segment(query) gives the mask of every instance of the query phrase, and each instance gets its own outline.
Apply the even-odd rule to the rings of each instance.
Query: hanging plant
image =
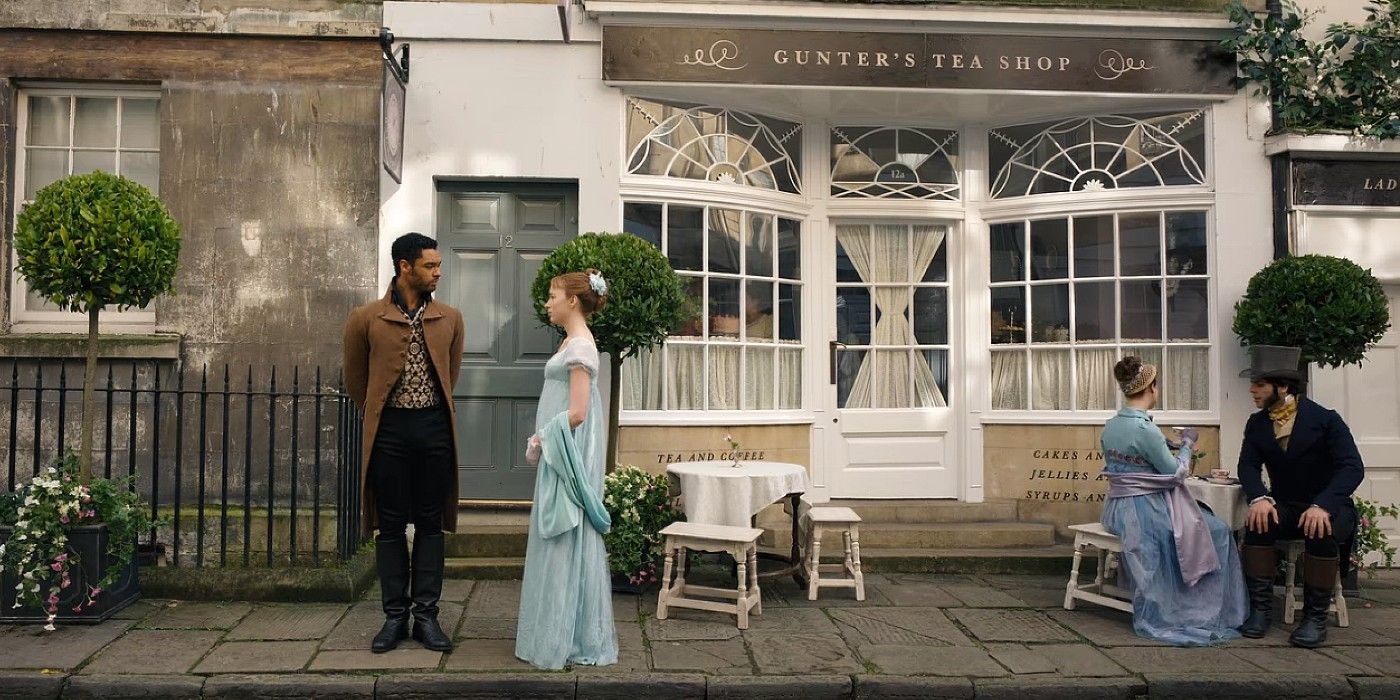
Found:
[[[1257,14],[1237,0],[1233,0],[1225,9],[1236,28],[1235,35],[1222,44],[1237,55],[1241,84],[1255,84],[1257,93],[1267,96],[1277,111],[1274,132],[1312,133],[1333,131],[1348,132],[1359,138],[1387,139],[1400,137],[1400,7],[1392,0],[1371,0],[1365,22],[1331,24],[1320,41],[1311,41],[1302,34],[1316,12],[1301,12],[1293,2],[1284,2],[1282,15]]]

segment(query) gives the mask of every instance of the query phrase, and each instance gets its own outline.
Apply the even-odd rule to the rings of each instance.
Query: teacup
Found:
[[[1226,480],[1232,477],[1229,469],[1217,469],[1211,469],[1211,477],[1220,480]]]

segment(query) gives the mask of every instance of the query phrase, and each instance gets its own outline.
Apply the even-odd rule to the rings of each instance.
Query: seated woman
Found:
[[[1124,408],[1105,425],[1101,442],[1109,485],[1108,498],[1101,520],[1103,527],[1123,539],[1121,584],[1133,591],[1133,628],[1139,636],[1179,646],[1204,646],[1235,638],[1247,612],[1242,568],[1230,528],[1215,516],[1202,512],[1184,485],[1196,436],[1194,429],[1182,430],[1183,443],[1175,453],[1147,412],[1156,406],[1159,396],[1156,367],[1130,355],[1115,365],[1114,376],[1126,398]]]

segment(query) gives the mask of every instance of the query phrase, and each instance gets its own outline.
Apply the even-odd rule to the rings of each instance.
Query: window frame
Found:
[[[28,201],[25,197],[28,150],[29,97],[66,97],[70,99],[68,153],[78,150],[73,144],[73,131],[76,118],[73,101],[83,97],[118,98],[117,117],[118,145],[112,149],[117,155],[123,152],[163,154],[159,144],[154,148],[124,148],[120,147],[121,99],[152,99],[157,101],[157,129],[159,129],[162,96],[160,88],[154,86],[82,85],[56,83],[22,84],[15,91],[16,116],[15,139],[15,168],[10,193],[15,204],[10,220],[8,241],[11,275],[9,288],[11,333],[87,333],[87,315],[75,312],[32,310],[27,305],[29,287],[17,270],[17,252],[13,243],[20,213]],[[100,314],[99,333],[150,333],[156,331],[156,300],[145,309],[105,310]],[[72,159],[70,154],[67,174],[72,174]]]

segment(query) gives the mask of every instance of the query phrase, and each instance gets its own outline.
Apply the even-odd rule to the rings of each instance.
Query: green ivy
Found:
[[[19,215],[15,235],[18,270],[31,290],[63,309],[84,313],[94,309],[144,307],[171,287],[178,262],[180,246],[179,227],[155,194],[130,179],[101,172],[66,177],[40,190]]]
[[[665,474],[650,474],[634,466],[624,466],[606,476],[604,491],[604,502],[611,517],[612,527],[603,537],[611,572],[628,577],[633,585],[650,584],[660,579],[655,564],[663,542],[660,531],[673,522],[684,520],[684,515],[669,492],[669,480]]]
[[[1371,0],[1366,22],[1331,24],[1320,41],[1310,41],[1301,34],[1316,12],[1300,12],[1294,3],[1285,1],[1282,15],[1257,14],[1234,0],[1225,9],[1236,28],[1235,35],[1222,43],[1237,54],[1241,85],[1252,83],[1257,86],[1256,94],[1267,95],[1279,115],[1273,130],[1301,133],[1344,131],[1359,137],[1386,139],[1400,137],[1400,8],[1391,0]]]
[[[1306,255],[1278,259],[1251,277],[1245,296],[1235,306],[1234,331],[1244,345],[1281,345],[1301,348],[1303,361],[1330,367],[1361,363],[1368,348],[1380,340],[1390,326],[1387,300],[1381,284],[1369,271],[1346,259],[1319,255]]]
[[[1373,576],[1378,565],[1389,569],[1393,564],[1397,549],[1389,544],[1387,536],[1378,521],[1381,516],[1395,519],[1400,516],[1400,509],[1393,505],[1381,505],[1376,502],[1355,498],[1354,502],[1358,513],[1358,525],[1355,537],[1355,544],[1351,557],[1352,566],[1366,572],[1368,576]],[[1365,563],[1366,556],[1373,552],[1380,554],[1380,562]]]

